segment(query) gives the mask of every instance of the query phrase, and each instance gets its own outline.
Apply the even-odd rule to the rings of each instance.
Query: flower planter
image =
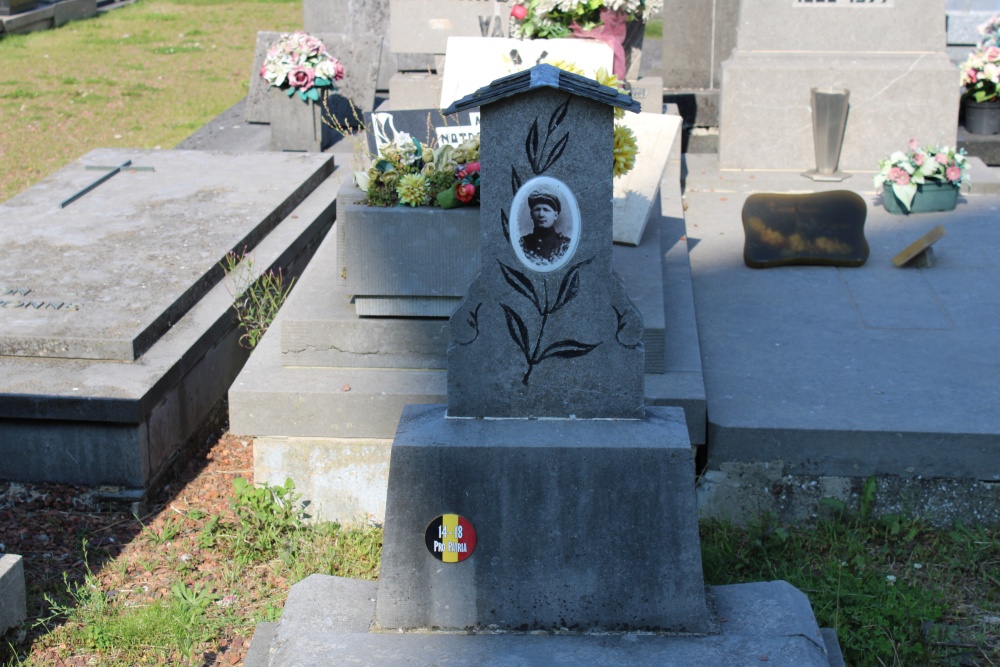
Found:
[[[973,99],[963,99],[964,127],[969,133],[979,135],[992,135],[1000,133],[1000,98],[984,102],[977,102]]]
[[[354,297],[360,315],[364,300],[380,300],[380,315],[401,316],[420,314],[419,309],[436,302],[449,312],[425,312],[430,316],[447,316],[465,293],[480,267],[480,207],[472,206],[445,210],[435,207],[370,207],[361,202],[365,195],[349,180],[341,188],[337,197],[338,269],[339,286]]]
[[[959,186],[948,182],[935,182],[929,181],[918,186],[909,211],[905,209],[895,194],[890,184],[886,183],[883,190],[883,201],[884,207],[889,213],[905,215],[909,213],[944,212],[956,209]]]
[[[271,149],[283,151],[303,151],[320,152],[333,143],[334,130],[324,119],[325,113],[324,104],[328,96],[328,90],[322,90],[319,101],[303,100],[296,95],[288,96],[285,91],[272,86],[268,93],[269,114],[271,130]]]

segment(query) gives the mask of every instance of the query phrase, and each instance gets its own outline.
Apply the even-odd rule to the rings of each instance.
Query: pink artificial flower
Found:
[[[954,182],[961,180],[962,174],[961,169],[956,166],[949,166],[946,171],[946,176],[949,181]]]
[[[966,72],[966,76],[970,84],[971,83],[975,83],[978,79],[978,75],[977,70],[969,68]]]
[[[303,33],[301,39],[302,48],[306,50],[310,54],[317,54],[326,49],[320,40],[313,36]]]
[[[456,186],[456,197],[462,202],[467,204],[471,202],[476,193],[476,186],[470,183],[458,183]]]
[[[993,46],[989,46],[985,51],[985,58],[990,61],[994,61],[1000,58],[1000,48]]]
[[[339,59],[334,58],[333,60],[335,72],[334,80],[339,81],[343,79],[345,75],[345,69],[343,65]]]
[[[313,86],[314,74],[312,68],[308,68],[301,66],[296,66],[289,72],[288,77],[289,84],[293,87],[304,91],[309,89]]]
[[[511,9],[511,16],[518,20],[524,20],[527,15],[527,8],[522,5],[514,5]]]
[[[907,185],[910,181],[910,176],[906,171],[898,167],[893,167],[888,174],[888,180],[901,185]]]
[[[935,155],[935,160],[940,164],[944,165],[948,163],[948,156],[943,153],[939,153]]]
[[[915,165],[919,167],[923,165],[926,157],[924,153],[915,153],[912,159]]]
[[[915,138],[911,138],[908,144],[910,150],[915,150],[920,146]]]

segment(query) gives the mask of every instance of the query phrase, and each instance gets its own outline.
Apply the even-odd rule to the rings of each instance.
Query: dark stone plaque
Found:
[[[841,190],[828,192],[801,194],[781,194],[759,193],[748,197],[742,210],[742,220],[745,233],[744,260],[750,268],[767,268],[786,265],[821,265],[855,267],[863,265],[869,256],[869,247],[864,235],[867,208],[863,199],[854,192]]]

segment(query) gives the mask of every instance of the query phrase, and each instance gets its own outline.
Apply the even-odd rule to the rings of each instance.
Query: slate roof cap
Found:
[[[443,113],[450,114],[486,105],[508,97],[532,90],[545,87],[561,90],[583,97],[638,113],[642,107],[639,101],[587,77],[566,71],[549,64],[538,64],[527,70],[515,73],[495,80],[488,85],[452,103]]]

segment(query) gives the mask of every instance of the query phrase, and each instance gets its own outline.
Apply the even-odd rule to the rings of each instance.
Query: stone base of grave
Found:
[[[100,149],[1,205],[0,220],[25,228],[7,235],[44,248],[47,219],[61,217],[73,222],[73,235],[60,237],[73,244],[65,265],[53,254],[44,273],[31,269],[31,256],[19,254],[24,264],[0,268],[5,318],[0,323],[0,341],[6,356],[0,356],[0,479],[116,486],[144,491],[155,487],[215,411],[247,358],[232,312],[233,286],[220,265],[227,252],[247,250],[257,273],[279,266],[287,278],[299,275],[333,222],[333,201],[340,182],[329,156]],[[58,202],[102,174],[84,169],[84,165],[120,164],[127,159],[153,170],[119,174],[64,209]],[[216,181],[237,170],[241,183],[221,187]]]
[[[398,72],[392,76],[389,82],[389,102],[387,106],[387,110],[432,109],[439,109],[443,82],[442,75],[429,72]]]
[[[0,557],[0,636],[9,628],[16,626],[26,619],[26,594],[23,561],[21,555],[5,554]]]
[[[835,631],[818,627],[807,596],[783,581],[712,587],[710,592],[721,621],[719,634],[696,637],[682,637],[644,632],[595,633],[547,632],[446,633],[442,632],[370,632],[378,583],[315,574],[293,586],[278,624],[259,624],[244,662],[245,667],[324,667],[335,664],[377,665],[382,666],[425,664],[448,666],[521,664],[528,665],[655,665],[685,667],[758,667],[763,664],[778,667],[845,667]]]
[[[835,86],[850,90],[851,105],[839,165],[844,171],[871,170],[879,157],[901,149],[911,137],[919,137],[921,143],[954,145],[958,115],[960,90],[955,84],[955,68],[943,52],[923,55],[917,58],[910,54],[829,54],[750,52],[738,50],[723,65],[720,122],[719,164],[722,169],[767,169],[804,171],[815,167],[810,88]],[[913,120],[905,125],[887,125],[886,119],[905,116]],[[917,101],[914,90],[922,91]]]
[[[718,631],[704,588],[695,506],[693,457],[682,410],[675,408],[650,408],[643,419],[600,420],[566,419],[447,419],[445,405],[413,405],[405,407],[393,442],[375,626],[381,629],[504,630],[541,630],[610,631],[634,629],[689,634],[710,634]],[[435,532],[434,554],[424,536],[435,517],[455,513],[470,523],[452,542]],[[447,562],[452,549],[460,561]]]

